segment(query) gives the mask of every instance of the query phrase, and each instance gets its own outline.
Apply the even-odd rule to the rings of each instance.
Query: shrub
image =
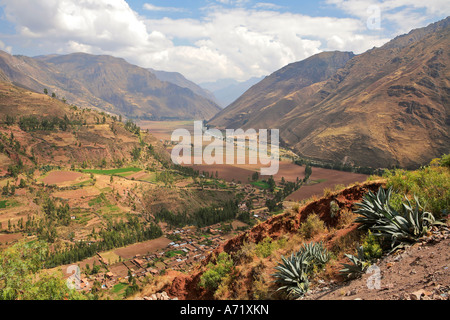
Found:
[[[248,263],[252,261],[255,255],[255,244],[251,242],[246,242],[244,241],[243,245],[242,245],[240,250],[235,253],[233,257],[235,262],[238,263],[243,264]]]
[[[416,171],[408,171],[402,170],[386,171],[384,177],[387,181],[387,188],[391,188],[398,194],[408,196],[411,200],[415,195],[419,199],[420,203],[425,205],[436,218],[440,218],[448,214],[448,209],[450,206],[450,171],[448,166],[436,167],[428,166]],[[446,164],[448,160],[444,157],[441,161],[441,165]]]
[[[275,245],[274,244],[272,238],[268,237],[266,237],[263,241],[256,245],[255,250],[256,255],[261,258],[266,258],[270,256],[271,255]]]
[[[364,252],[364,256],[366,260],[371,261],[376,259],[381,258],[381,257],[383,253],[382,247],[380,243],[380,238],[376,236],[370,231],[369,232],[365,238],[364,238],[362,247],[363,247]]]
[[[233,262],[230,256],[226,252],[222,252],[216,259],[215,263],[210,262],[207,266],[207,271],[202,274],[199,285],[201,287],[214,292],[217,290],[223,279],[229,275],[233,269]]]
[[[328,197],[332,195],[333,193],[333,191],[329,188],[324,188],[323,193],[324,197]]]
[[[444,155],[441,159],[440,164],[443,168],[444,167],[450,168],[450,154],[446,154],[448,155]]]
[[[344,208],[340,213],[339,219],[337,223],[337,228],[340,229],[344,228],[353,223],[356,218],[356,214],[352,211],[347,209],[348,208]]]
[[[299,231],[305,238],[306,239],[310,239],[319,234],[326,231],[327,230],[324,223],[317,214],[313,213],[307,217],[307,218],[305,222],[300,226]]]

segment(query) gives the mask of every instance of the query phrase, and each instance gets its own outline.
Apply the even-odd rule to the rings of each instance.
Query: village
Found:
[[[116,285],[130,283],[133,278],[138,285],[144,284],[153,277],[164,274],[169,270],[184,272],[189,272],[221,244],[240,233],[248,229],[249,225],[238,220],[227,223],[221,223],[203,228],[189,227],[171,229],[163,224],[164,238],[167,244],[163,248],[144,254],[137,254],[130,258],[112,262],[108,260],[106,255],[102,253],[97,253],[92,266],[98,265],[95,274],[89,274],[83,270],[79,279],[77,289],[88,292],[92,290],[94,283],[103,290],[113,290]],[[245,195],[244,200],[239,204],[240,211],[248,211],[253,222],[262,222],[269,219],[272,215],[265,206],[263,191],[251,185],[240,186]],[[251,211],[247,206],[250,200],[252,204]]]

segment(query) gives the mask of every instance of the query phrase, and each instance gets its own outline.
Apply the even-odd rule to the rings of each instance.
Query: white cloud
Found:
[[[152,4],[148,3],[145,3],[143,6],[144,9],[150,11],[155,11],[174,12],[182,12],[187,11],[183,8],[169,7],[164,7],[156,6]]]
[[[5,45],[5,43],[0,40],[0,50],[2,50],[6,52],[11,54],[12,50],[12,47],[10,46]]]
[[[190,70],[196,70],[190,77],[198,81],[209,81],[221,77],[230,77],[244,80],[254,76],[267,75],[289,63],[304,59],[323,50],[344,50],[362,52],[374,46],[384,44],[388,39],[380,39],[378,35],[372,36],[363,34],[367,29],[359,19],[343,19],[324,17],[312,17],[296,14],[262,10],[251,10],[242,8],[226,9],[222,8],[209,11],[206,17],[200,21],[189,19],[164,19],[147,21],[148,29],[158,30],[171,39],[182,38],[191,40],[194,44],[189,51],[183,49],[183,57],[179,57],[176,46],[167,52],[166,61],[159,61],[162,67],[175,71],[172,56],[176,56],[188,65]],[[221,68],[216,67],[216,61],[221,56]],[[211,53],[205,56],[205,52]]]
[[[358,0],[326,0],[326,3],[335,6],[347,13],[366,21],[373,13],[369,8],[377,7],[379,8],[382,27],[387,24],[396,26],[389,31],[384,28],[388,33],[397,35],[403,33],[408,32],[412,29],[422,26],[429,22],[430,18],[435,19],[438,17],[444,17],[450,15],[450,1],[446,0]]]
[[[368,6],[379,3],[374,0],[327,0],[327,3],[351,14],[353,18],[312,17],[305,15],[277,11],[277,6],[263,1],[247,9],[248,0],[216,0],[201,10],[203,17],[196,19],[173,19],[169,18],[147,19],[132,10],[125,0],[0,0],[4,8],[5,17],[16,25],[17,31],[15,49],[19,42],[39,49],[39,54],[54,53],[66,53],[81,51],[96,54],[107,54],[124,58],[133,63],[146,67],[170,71],[177,71],[198,82],[212,81],[222,78],[234,78],[238,80],[245,80],[255,76],[267,75],[289,63],[304,59],[323,50],[339,50],[360,53],[372,47],[381,45],[389,40],[378,32],[369,32],[365,20]],[[420,21],[414,6],[424,8],[420,1],[413,0],[407,10],[395,10],[394,1],[385,0],[382,8],[393,8],[389,11],[383,11],[384,18],[393,20],[401,16],[403,29],[415,21]],[[439,0],[429,0],[425,10],[437,13],[440,5],[449,6]],[[157,7],[147,2],[143,8],[154,11],[178,11],[176,7]]]
[[[258,9],[277,10],[281,9],[284,7],[271,3],[259,2],[261,3],[256,3],[253,7],[253,8]]]

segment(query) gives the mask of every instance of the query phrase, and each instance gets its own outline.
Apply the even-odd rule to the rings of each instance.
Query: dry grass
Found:
[[[359,245],[361,243],[361,239],[363,235],[362,231],[358,229],[354,229],[356,230],[351,231],[340,237],[338,237],[332,246],[331,251],[336,257],[338,259],[344,258],[344,253],[348,253],[352,254],[355,253],[356,249]]]
[[[150,277],[148,278],[148,282],[145,286],[143,290],[137,295],[139,296],[150,296],[154,293],[163,291],[163,289],[171,284],[172,280],[172,279],[163,275],[162,276]]]
[[[304,239],[308,240],[314,237],[319,234],[327,232],[324,221],[320,219],[320,218],[317,214],[313,213],[307,217],[306,221],[302,223],[299,229],[299,233],[304,237]]]
[[[339,229],[343,229],[343,228],[347,227],[353,223],[357,216],[353,211],[346,208],[342,210],[341,210],[339,215],[339,219],[336,228]]]

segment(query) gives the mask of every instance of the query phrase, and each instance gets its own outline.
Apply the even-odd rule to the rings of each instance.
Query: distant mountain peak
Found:
[[[129,118],[158,120],[163,119],[194,119],[205,120],[210,118],[220,111],[219,106],[212,101],[195,93],[188,88],[178,86],[174,84],[160,81],[154,74],[143,68],[128,63],[125,59],[104,55],[95,55],[80,52],[64,55],[50,55],[31,58],[23,56],[12,56],[6,53],[0,53],[0,69],[7,78],[13,82],[41,93],[45,87],[50,92],[56,92],[59,97],[63,97],[70,103],[83,107],[88,107],[123,115]]]

